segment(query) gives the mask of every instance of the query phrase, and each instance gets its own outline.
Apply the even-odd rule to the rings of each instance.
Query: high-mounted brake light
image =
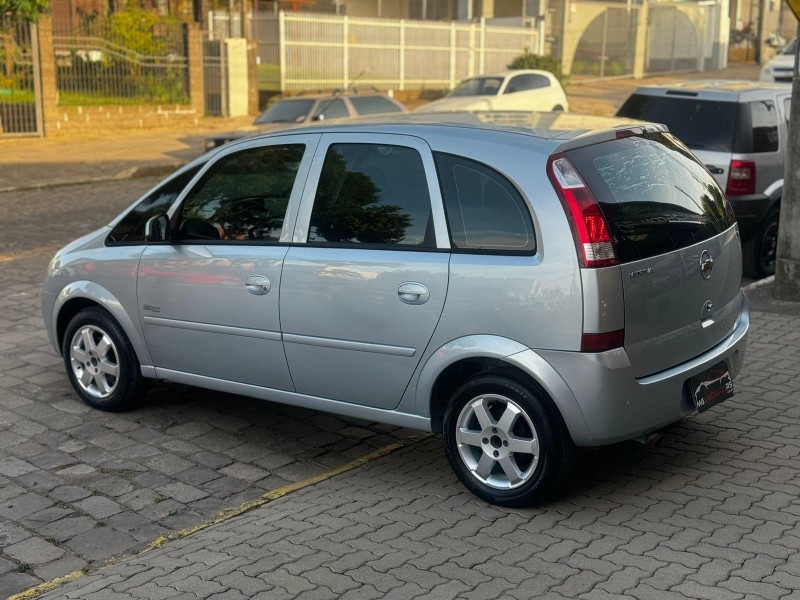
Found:
[[[735,196],[742,195],[751,195],[756,193],[756,166],[754,162],[748,161],[732,160],[729,169],[729,174],[726,191],[727,195]]]
[[[582,266],[593,268],[610,266],[620,264],[615,253],[609,228],[596,199],[570,161],[562,154],[551,157],[548,167],[548,175],[561,200],[569,220]]]

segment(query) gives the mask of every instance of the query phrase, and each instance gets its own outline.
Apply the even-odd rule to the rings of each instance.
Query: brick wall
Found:
[[[127,106],[52,107],[47,119],[47,135],[55,135],[78,132],[126,129],[146,129],[198,124],[202,114],[192,105],[134,105]]]

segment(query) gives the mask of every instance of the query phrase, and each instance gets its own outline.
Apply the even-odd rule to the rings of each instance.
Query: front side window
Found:
[[[145,244],[145,224],[152,217],[166,213],[183,190],[198,172],[203,165],[198,165],[167,181],[140,201],[132,210],[128,212],[114,228],[107,238],[107,244]]]
[[[329,119],[344,118],[350,116],[344,103],[341,99],[321,100],[315,111],[314,116],[315,120],[321,117],[325,119]]]
[[[328,149],[322,169],[311,216],[308,240],[309,244],[363,244],[411,247],[436,247],[429,192],[425,171],[420,154],[412,148],[400,146],[373,144],[334,144]]]
[[[366,115],[387,113],[402,112],[402,108],[390,100],[381,96],[373,95],[375,96],[356,96],[350,97],[350,101],[353,106],[359,115]]]
[[[759,153],[764,152],[774,152],[778,150],[778,124],[777,111],[774,103],[770,101],[759,101],[750,103],[751,110],[753,133],[753,152]]]
[[[532,253],[537,249],[531,217],[524,200],[514,186],[502,175],[490,168],[477,162],[448,154],[436,154],[435,159],[440,178],[453,248],[470,251],[488,251]]]
[[[180,216],[179,241],[260,242],[279,242],[285,215],[298,170],[306,147],[301,144],[291,144],[252,148],[224,157],[211,167],[186,197]]]
[[[305,121],[308,113],[311,109],[314,103],[314,99],[301,99],[297,100],[286,100],[275,103],[256,119],[255,124],[284,123],[296,123]]]

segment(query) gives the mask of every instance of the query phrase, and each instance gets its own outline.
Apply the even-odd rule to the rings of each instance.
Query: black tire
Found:
[[[131,409],[145,396],[150,381],[142,376],[139,362],[127,336],[117,322],[104,309],[92,307],[82,310],[69,321],[62,342],[62,352],[68,377],[77,394],[90,406],[104,411],[119,412]],[[83,385],[79,379],[79,375],[85,373],[89,381]],[[109,374],[102,369],[117,367],[116,375]],[[88,337],[92,339],[91,343],[87,342]]]
[[[760,279],[774,274],[776,261],[779,211],[774,210],[767,217],[754,235],[744,243],[742,248],[743,256],[743,271],[748,277]]]
[[[561,104],[554,106],[552,110],[554,112],[559,112],[564,111],[564,108]]]
[[[453,395],[446,409],[443,426],[443,439],[446,454],[453,470],[465,486],[477,496],[493,504],[511,507],[522,507],[538,504],[553,496],[567,478],[571,468],[575,447],[560,416],[541,390],[505,375],[485,374],[470,378]],[[473,407],[479,400],[492,417],[492,424],[499,425],[511,401],[521,412],[514,420],[510,435],[491,427],[482,429]],[[514,443],[528,437],[538,439],[538,454],[514,453],[505,441],[513,439]],[[505,456],[513,457],[513,463],[522,475],[516,483],[512,482],[501,463]],[[493,464],[489,476],[481,481],[479,473],[481,460],[491,461],[499,454],[501,458]],[[470,436],[481,430],[475,445],[464,443],[461,450],[457,436],[466,434]],[[464,455],[474,464],[470,467],[465,461]],[[530,432],[529,422],[536,432]]]

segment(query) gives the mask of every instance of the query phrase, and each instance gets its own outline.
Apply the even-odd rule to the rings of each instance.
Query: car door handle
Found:
[[[271,284],[268,278],[258,275],[247,276],[245,283],[245,288],[248,293],[255,295],[265,295],[271,290]]]
[[[411,305],[420,305],[426,303],[430,296],[428,288],[420,283],[410,282],[405,282],[398,287],[397,294],[400,300],[405,303]]]
[[[713,165],[706,165],[707,168],[711,174],[716,175],[720,175],[724,173],[724,169],[720,168]]]

